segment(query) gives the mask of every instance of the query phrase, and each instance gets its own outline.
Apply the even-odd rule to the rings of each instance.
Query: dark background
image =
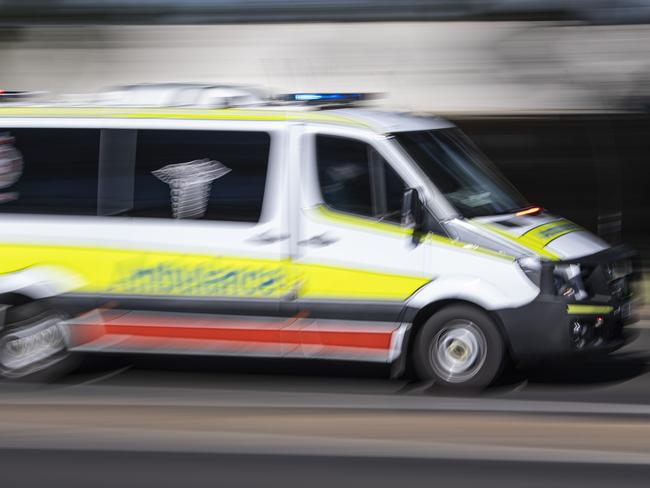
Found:
[[[650,195],[647,191],[648,186],[650,155],[650,114],[609,114],[559,115],[451,117],[495,163],[531,202],[570,219],[599,234],[611,242],[624,241],[641,251],[646,267],[650,262]]]

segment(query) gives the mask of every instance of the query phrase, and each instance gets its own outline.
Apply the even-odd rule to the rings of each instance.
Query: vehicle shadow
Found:
[[[581,385],[595,385],[629,381],[648,372],[650,360],[650,351],[648,347],[648,335],[636,330],[629,330],[626,334],[627,346],[611,354],[586,354],[562,358],[548,358],[537,363],[519,368],[518,374],[523,375],[530,384]]]
[[[650,370],[647,364],[647,358],[635,355],[631,356],[621,355],[617,356],[585,357],[581,359],[561,359],[541,361],[533,366],[528,366],[518,369],[517,374],[526,379],[529,384],[582,385],[594,385],[607,383],[628,381],[646,373]]]

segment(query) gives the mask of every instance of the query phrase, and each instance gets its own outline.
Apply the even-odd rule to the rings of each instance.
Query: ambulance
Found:
[[[10,378],[45,368],[71,352],[219,355],[374,362],[390,364],[396,376],[408,370],[421,379],[448,387],[485,387],[497,379],[504,366],[533,359],[611,351],[624,344],[624,326],[634,320],[632,285],[636,277],[636,254],[626,247],[613,247],[578,225],[527,201],[456,126],[438,117],[377,111],[366,107],[363,94],[303,93],[265,99],[236,87],[130,86],[85,107],[67,104],[9,105],[0,108],[0,287],[3,309],[0,332],[0,372]],[[164,105],[151,102],[156,90],[166,93]]]

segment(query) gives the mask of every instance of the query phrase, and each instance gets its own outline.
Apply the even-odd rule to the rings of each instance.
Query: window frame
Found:
[[[94,204],[94,208],[89,207],[88,212],[70,212],[62,211],[61,208],[55,205],[56,210],[48,211],[4,210],[0,211],[0,216],[14,216],[19,215],[23,217],[33,216],[48,217],[57,217],[88,218],[97,217],[99,210],[99,183],[101,178],[99,161],[101,149],[101,129],[94,127],[88,127],[78,124],[68,126],[54,127],[42,126],[39,124],[24,124],[20,119],[8,118],[4,118],[0,120],[0,132],[9,134],[13,137],[16,137],[15,133],[11,133],[14,129],[24,131],[58,130],[69,131],[94,131],[98,137],[96,151],[93,165],[95,170],[94,184],[95,188]],[[25,159],[25,151],[20,144],[20,140],[17,140],[15,144],[16,149],[20,152],[23,159],[24,168],[30,165],[30,158]],[[2,191],[10,191],[13,185]],[[77,150],[76,146],[70,144],[73,150]],[[14,184],[19,182],[24,175],[22,175]],[[52,164],[48,160],[47,165]],[[94,199],[88,199],[89,203]]]
[[[283,121],[264,121],[204,119],[158,118],[82,117],[12,117],[0,117],[0,125],[4,127],[27,129],[92,129],[100,131],[106,129],[145,130],[152,129],[223,131],[264,132],[270,136],[270,144],[261,214],[258,222],[228,221],[193,219],[168,219],[179,225],[211,226],[216,225],[231,225],[262,228],[280,224],[287,214],[287,202],[288,182],[285,178],[287,133],[288,124]],[[72,217],[76,218],[107,219],[114,221],[118,219],[133,219],[133,217],[100,214],[100,192],[98,188],[95,214],[76,215],[52,213],[46,215],[61,218]],[[99,165],[100,148],[98,148],[98,187],[102,183],[102,169]],[[137,217],[138,220],[160,221],[164,219],[144,217]],[[0,218],[18,214],[7,212],[1,212]],[[46,214],[25,214],[24,216],[37,216]],[[100,133],[100,147],[102,141]]]
[[[264,211],[268,196],[268,192],[273,190],[269,188],[269,182],[273,153],[273,133],[269,131],[259,130],[254,130],[249,127],[248,130],[243,129],[236,132],[251,133],[258,133],[268,137],[268,153],[266,157],[265,178],[262,193],[259,214],[256,220],[245,220],[225,219],[221,220],[212,218],[186,219],[176,219],[172,217],[158,217],[145,215],[141,216],[130,213],[135,207],[135,204],[138,199],[136,193],[136,170],[138,167],[137,152],[140,143],[139,134],[142,131],[162,131],[167,130],[177,132],[197,132],[204,131],[207,133],[219,132],[224,133],[234,132],[236,131],[216,127],[212,127],[208,129],[179,129],[175,127],[167,128],[153,128],[119,129],[125,132],[124,137],[129,133],[134,134],[134,142],[131,155],[132,163],[127,173],[123,173],[119,175],[120,179],[128,185],[131,191],[129,197],[131,204],[130,210],[121,215],[106,214],[107,217],[125,217],[140,220],[140,219],[161,220],[210,222],[221,223],[258,224],[264,220]],[[102,142],[105,133],[109,134],[113,129],[106,128],[102,130]],[[98,203],[98,209],[101,205],[101,199]],[[105,170],[100,164],[100,171]],[[102,175],[107,176],[106,171]]]
[[[308,179],[312,184],[308,192],[316,196],[318,203],[326,206],[333,211],[346,214],[376,222],[385,223],[402,227],[401,223],[397,223],[386,219],[386,212],[381,216],[371,216],[347,211],[335,208],[326,202],[321,189],[318,167],[317,140],[319,136],[323,136],[350,140],[365,144],[370,149],[368,158],[371,198],[371,203],[374,213],[379,213],[380,205],[387,206],[385,175],[384,161],[401,179],[407,188],[416,185],[411,185],[405,174],[404,168],[400,168],[400,164],[392,161],[391,157],[378,141],[367,137],[362,137],[358,134],[354,135],[319,128],[310,133],[309,148],[312,172]]]
[[[327,135],[353,139],[371,145],[386,161],[391,168],[409,187],[417,189],[425,209],[426,226],[430,232],[443,236],[450,237],[443,222],[459,217],[458,214],[436,187],[410,158],[400,145],[396,143],[392,134],[377,132],[367,127],[345,127],[328,124],[305,124],[295,128],[292,139],[296,145],[296,161],[291,163],[289,167],[293,169],[291,180],[299,189],[298,202],[291,202],[295,211],[303,214],[308,209],[320,206],[327,206],[320,190],[316,154],[316,135]],[[360,216],[333,209],[333,211],[368,220],[370,222],[396,226],[403,229],[409,228],[397,223],[366,216]],[[292,219],[299,222],[300,216],[292,213]]]

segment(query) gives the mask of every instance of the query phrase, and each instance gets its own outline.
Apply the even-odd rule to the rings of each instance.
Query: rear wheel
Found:
[[[45,303],[35,301],[9,307],[5,313],[5,323],[0,333],[0,377],[11,379],[30,377],[37,377],[41,379],[48,379],[52,376],[57,376],[69,368],[72,363],[68,361],[69,355],[67,348],[67,329],[63,314],[47,307]]]
[[[499,374],[504,362],[504,344],[497,326],[487,313],[477,308],[467,305],[452,305],[439,311],[427,320],[415,337],[412,357],[414,369],[420,379],[451,387],[479,388],[488,386]]]

